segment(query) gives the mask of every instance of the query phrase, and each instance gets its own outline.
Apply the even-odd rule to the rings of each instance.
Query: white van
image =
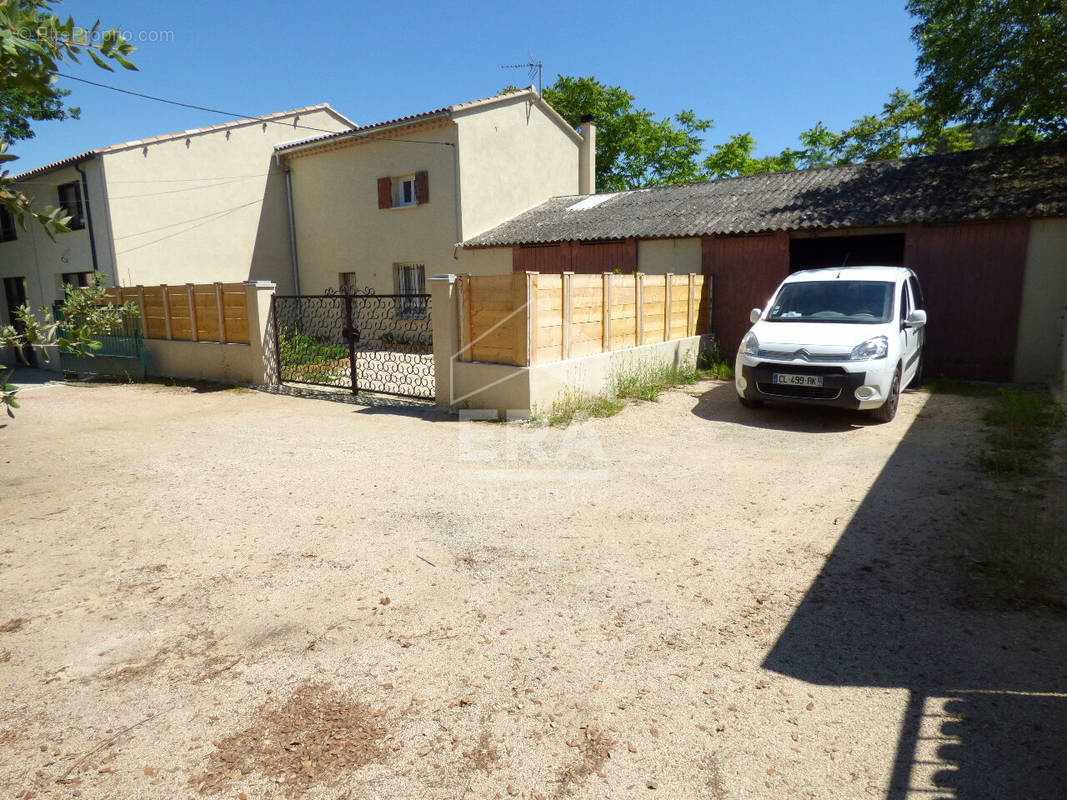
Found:
[[[735,387],[742,405],[752,408],[770,401],[830,405],[870,411],[874,417],[886,423],[895,417],[901,389],[920,383],[926,318],[920,285],[914,271],[903,267],[851,267],[807,270],[792,274],[778,287],[765,309],[753,309],[750,316],[753,326],[742,340],[735,362]]]

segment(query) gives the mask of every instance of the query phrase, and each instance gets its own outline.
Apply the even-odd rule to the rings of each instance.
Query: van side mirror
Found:
[[[913,328],[917,328],[925,326],[927,322],[927,316],[925,310],[912,310],[908,315],[905,321],[905,327]]]
[[[757,323],[760,319],[761,315],[761,309],[757,308],[753,308],[750,313],[750,323],[753,324]]]

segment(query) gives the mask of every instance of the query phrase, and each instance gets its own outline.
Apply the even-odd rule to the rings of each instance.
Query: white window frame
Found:
[[[414,174],[406,175],[395,177],[392,182],[395,188],[394,207],[410,207],[418,204],[417,199]],[[409,186],[410,190],[410,199],[405,200],[405,186]]]
[[[428,310],[427,301],[425,297],[415,297],[410,295],[426,295],[425,268],[424,263],[410,262],[397,262],[393,264],[394,286],[394,293],[399,296],[396,299],[396,316],[403,318],[426,318]]]

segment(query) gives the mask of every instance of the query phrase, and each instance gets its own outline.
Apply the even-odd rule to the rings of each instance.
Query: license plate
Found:
[[[773,373],[772,380],[772,384],[809,387],[823,387],[823,377],[818,375],[783,374]]]

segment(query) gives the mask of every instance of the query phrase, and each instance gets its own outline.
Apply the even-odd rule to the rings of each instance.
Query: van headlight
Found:
[[[751,330],[743,339],[740,347],[742,354],[755,357],[758,356],[759,350],[759,343],[757,338]]]
[[[850,354],[850,360],[857,361],[861,361],[879,359],[887,357],[888,351],[888,340],[886,336],[877,336],[865,341],[853,348]]]

